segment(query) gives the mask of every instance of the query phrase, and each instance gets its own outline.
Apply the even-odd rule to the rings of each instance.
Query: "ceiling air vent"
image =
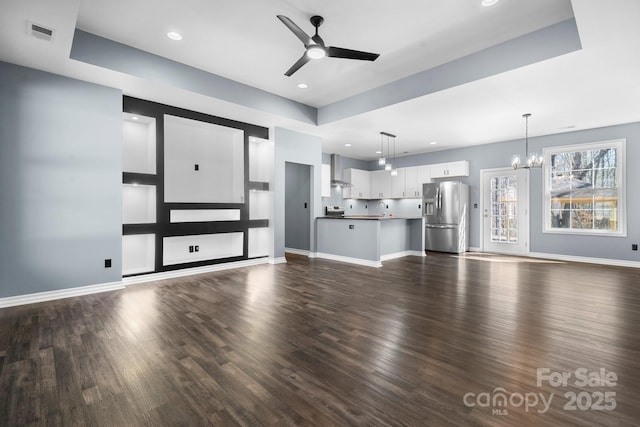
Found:
[[[38,39],[48,41],[52,41],[54,33],[54,30],[32,22],[27,21],[27,30],[28,34]]]

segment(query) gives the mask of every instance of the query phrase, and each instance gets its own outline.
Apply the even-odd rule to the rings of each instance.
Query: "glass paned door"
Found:
[[[492,242],[498,242],[518,244],[518,180],[515,171],[512,175],[500,176],[492,176],[490,186],[491,205],[489,211],[490,213],[491,233],[490,237]]]
[[[515,170],[511,169],[501,169],[499,170],[485,170],[481,172],[482,192],[483,205],[482,210],[482,220],[483,228],[482,251],[516,254],[526,254],[528,250],[528,170],[524,169]]]

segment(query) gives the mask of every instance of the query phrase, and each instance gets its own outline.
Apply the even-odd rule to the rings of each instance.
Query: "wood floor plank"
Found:
[[[640,426],[640,270],[636,269],[476,254],[457,256],[434,253],[425,258],[409,257],[388,261],[379,269],[289,255],[287,264],[257,266],[136,285],[124,290],[0,310],[0,426],[174,426],[178,425],[253,426],[419,425],[486,426],[539,425]],[[544,414],[509,402],[505,407],[465,405],[464,395],[490,393],[501,389],[510,394],[536,393],[555,397]],[[567,410],[565,393],[587,393],[583,399],[604,391],[615,392],[615,410]],[[581,367],[596,373],[602,368],[619,376],[615,386],[576,385],[575,370]],[[574,375],[566,386],[536,385],[538,367]]]

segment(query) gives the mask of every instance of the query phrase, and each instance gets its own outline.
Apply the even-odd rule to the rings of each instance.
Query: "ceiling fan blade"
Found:
[[[350,59],[371,61],[375,61],[379,56],[379,54],[372,53],[354,50],[336,47],[327,47],[327,56],[330,57]]]
[[[281,20],[302,42],[306,46],[312,43],[312,38],[308,35],[289,18],[285,16],[281,15],[277,15],[277,18]]]
[[[323,47],[325,47],[325,43],[323,39],[318,35],[317,34],[312,37],[312,41],[319,45]]]
[[[286,76],[290,76],[293,74],[309,61],[310,61],[310,59],[306,53],[306,51],[299,60],[293,65],[285,73]]]

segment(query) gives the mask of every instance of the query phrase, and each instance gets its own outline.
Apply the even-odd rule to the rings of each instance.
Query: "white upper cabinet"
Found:
[[[371,181],[371,199],[375,199],[392,198],[392,189],[391,176],[389,171],[381,170],[370,172]]]
[[[241,130],[164,114],[165,203],[244,203],[244,132]]]
[[[351,184],[351,187],[347,187],[343,188],[343,198],[362,199],[371,199],[371,172],[357,169],[345,169],[343,172],[343,179]]]
[[[322,164],[321,173],[321,197],[331,197],[331,169],[329,164]]]
[[[422,166],[417,166],[405,168],[405,198],[422,198],[422,184],[431,182],[430,175],[430,165],[420,165]]]
[[[397,175],[393,175],[392,176],[390,172],[386,172],[390,175],[391,189],[391,198],[400,198],[409,197],[404,194],[406,193],[405,189],[406,185],[405,180],[406,173],[405,175],[406,168],[397,168]]]
[[[456,177],[469,176],[469,161],[457,161],[455,162],[443,163],[430,165],[431,173],[431,178],[443,178]]]

